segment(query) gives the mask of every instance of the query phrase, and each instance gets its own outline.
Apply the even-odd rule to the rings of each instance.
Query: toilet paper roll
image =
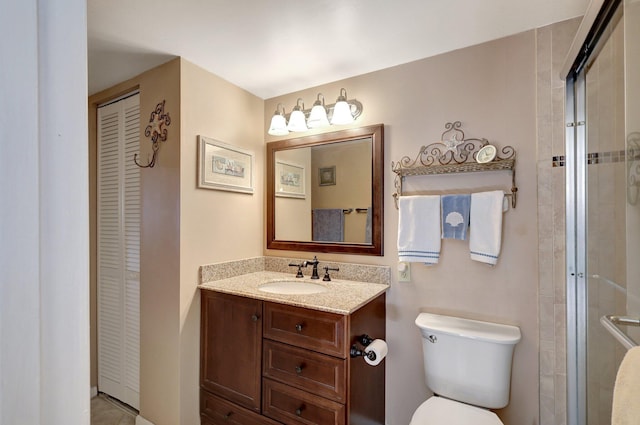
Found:
[[[379,339],[375,339],[365,348],[364,353],[367,354],[363,359],[370,365],[375,366],[379,364],[386,356],[388,352],[388,348],[387,343],[383,340]],[[375,357],[370,355],[369,353],[374,353]],[[371,356],[372,358],[368,357]]]

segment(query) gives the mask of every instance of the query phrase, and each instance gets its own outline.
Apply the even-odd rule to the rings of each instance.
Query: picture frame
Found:
[[[254,188],[254,153],[204,136],[198,135],[198,176],[197,187],[201,188],[253,194]]]
[[[331,166],[329,167],[320,167],[318,171],[318,181],[320,186],[336,185],[336,166]]]
[[[281,161],[276,161],[275,174],[275,196],[282,197],[305,199],[306,195],[305,190],[305,169],[303,166]]]

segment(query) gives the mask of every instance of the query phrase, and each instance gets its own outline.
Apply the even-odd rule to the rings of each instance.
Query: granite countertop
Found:
[[[198,288],[248,297],[273,302],[347,315],[352,313],[387,290],[389,286],[385,284],[360,282],[337,279],[327,282],[322,281],[322,279],[313,280],[308,277],[301,278],[299,281],[309,282],[319,285],[325,286],[328,291],[314,294],[294,295],[262,292],[258,289],[260,285],[271,282],[286,280],[297,281],[294,274],[268,271],[259,271],[229,278],[201,283]]]

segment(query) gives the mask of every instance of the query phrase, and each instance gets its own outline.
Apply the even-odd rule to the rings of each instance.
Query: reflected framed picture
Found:
[[[253,184],[254,154],[248,151],[204,136],[198,136],[198,178],[197,187],[202,188],[237,192],[253,194]]]
[[[320,167],[319,170],[318,180],[320,186],[336,185],[336,166],[331,166],[329,167]]]
[[[276,161],[275,174],[275,196],[280,197],[287,197],[304,199],[306,195],[305,192],[305,170],[303,166],[280,161]]]

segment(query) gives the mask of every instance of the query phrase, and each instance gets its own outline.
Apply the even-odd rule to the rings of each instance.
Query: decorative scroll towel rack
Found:
[[[393,194],[396,207],[398,209],[398,199],[403,193],[403,182],[405,177],[410,176],[432,175],[458,173],[496,171],[510,171],[512,178],[511,192],[504,195],[510,197],[512,208],[516,207],[518,190],[515,179],[516,174],[515,161],[516,153],[514,147],[508,146],[496,151],[495,158],[485,163],[478,163],[477,158],[478,152],[490,143],[487,139],[466,138],[462,130],[460,121],[445,123],[445,130],[442,134],[441,140],[421,147],[416,159],[405,156],[398,162],[392,162],[392,171],[396,173],[395,182],[396,193]]]

